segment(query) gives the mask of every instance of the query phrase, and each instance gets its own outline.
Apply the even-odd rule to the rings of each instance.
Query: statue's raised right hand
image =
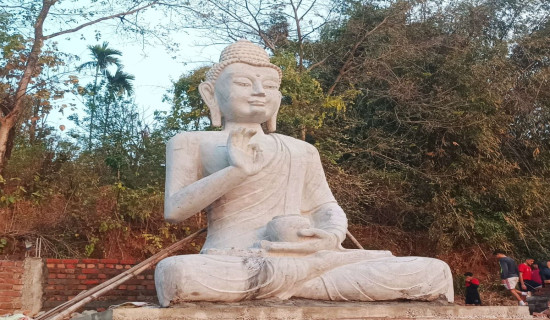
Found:
[[[250,143],[251,138],[256,134],[256,131],[241,128],[230,131],[227,144],[230,165],[239,169],[249,176],[257,174],[261,170],[263,163],[263,154],[261,149],[258,144]]]

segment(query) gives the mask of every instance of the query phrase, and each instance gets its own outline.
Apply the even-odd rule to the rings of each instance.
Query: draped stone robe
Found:
[[[160,262],[156,268],[155,279],[159,300],[162,306],[183,301],[236,301],[251,299],[300,297],[327,300],[359,300],[363,301],[403,299],[428,300],[442,298],[453,301],[452,277],[448,266],[440,260],[417,257],[393,257],[389,251],[365,250],[325,250],[305,256],[281,256],[258,249],[258,242],[266,239],[266,226],[274,217],[284,215],[302,215],[309,218],[312,226],[335,234],[341,243],[344,239],[347,227],[347,218],[330,191],[321,164],[317,150],[310,144],[284,135],[270,134],[276,145],[276,152],[261,171],[219,198],[206,208],[208,216],[208,236],[200,254],[171,257]],[[214,167],[229,165],[225,148],[226,134],[220,139],[221,132],[194,132],[177,135],[167,145],[167,169],[166,198],[181,188],[212,173]],[[200,156],[205,152],[200,148],[215,148],[214,164],[205,162]]]

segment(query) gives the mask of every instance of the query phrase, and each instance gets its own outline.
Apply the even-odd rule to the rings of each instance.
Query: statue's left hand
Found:
[[[260,242],[260,247],[270,252],[301,254],[311,254],[323,250],[340,250],[339,241],[336,235],[321,229],[313,228],[306,229],[298,230],[298,234],[301,238],[301,241],[297,242],[275,242],[264,240]]]

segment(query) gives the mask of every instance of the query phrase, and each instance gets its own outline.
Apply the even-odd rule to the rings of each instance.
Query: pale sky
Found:
[[[198,67],[215,62],[224,46],[206,46],[200,45],[201,38],[190,31],[174,37],[180,44],[180,54],[167,53],[165,48],[160,46],[156,47],[147,46],[143,47],[138,43],[123,38],[115,34],[109,35],[104,29],[102,38],[97,42],[93,35],[96,28],[92,26],[70,36],[70,40],[65,37],[55,39],[61,52],[65,52],[79,56],[81,60],[70,67],[72,71],[77,66],[92,59],[87,45],[101,44],[105,41],[109,42],[109,47],[123,52],[120,58],[124,66],[124,71],[135,76],[134,85],[134,95],[136,103],[144,114],[147,122],[153,121],[152,115],[155,110],[169,110],[171,104],[162,102],[162,98],[172,86],[172,82],[177,80],[181,75],[185,74]],[[74,128],[74,124],[65,118],[76,111],[65,110],[64,115],[54,110],[48,117],[48,122],[56,128],[63,124],[67,129]],[[67,99],[56,101],[59,105],[70,102],[77,104],[77,113],[84,115],[82,102],[68,94]],[[81,86],[93,81],[91,76],[74,71],[74,75],[79,77]],[[83,34],[86,40],[80,39]]]

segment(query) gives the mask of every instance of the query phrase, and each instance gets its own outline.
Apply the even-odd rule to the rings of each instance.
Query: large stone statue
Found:
[[[330,191],[316,148],[306,142],[275,133],[265,134],[261,126],[265,122],[268,131],[275,132],[277,112],[282,98],[279,89],[282,71],[270,62],[265,51],[245,39],[224,48],[219,63],[214,65],[199,88],[202,98],[210,109],[213,126],[224,126],[221,132],[184,132],[173,137],[168,144],[165,207],[165,219],[171,222],[180,222],[206,208],[208,216],[208,232],[205,244],[200,254],[170,257],[161,261],[156,268],[155,281],[160,304],[166,306],[185,301],[225,301],[230,302],[252,299],[301,297],[310,299],[371,301],[404,299],[429,301],[439,299],[453,302],[453,284],[449,266],[438,259],[418,257],[395,257],[388,251],[344,249],[341,245],[346,236],[347,218]]]

